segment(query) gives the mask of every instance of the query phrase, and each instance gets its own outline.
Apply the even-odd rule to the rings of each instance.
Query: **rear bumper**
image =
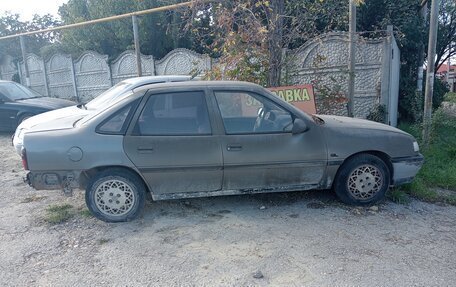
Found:
[[[24,178],[25,182],[35,189],[38,190],[47,190],[70,189],[79,187],[79,178],[80,172],[64,171],[47,171],[45,172],[28,172],[25,179]]]
[[[414,178],[418,172],[421,168],[424,162],[424,158],[422,154],[417,154],[419,155],[409,157],[405,157],[392,159],[392,163],[394,172],[393,177],[393,185],[396,186],[412,182]]]

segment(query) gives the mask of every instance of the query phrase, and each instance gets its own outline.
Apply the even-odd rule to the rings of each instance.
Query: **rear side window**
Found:
[[[129,122],[134,110],[139,102],[139,99],[138,99],[119,110],[102,122],[97,128],[97,133],[108,134],[124,134],[127,127],[128,122]]]
[[[211,134],[211,130],[207,107],[203,91],[196,91],[194,92],[187,92],[169,93],[154,95],[150,96],[135,126],[135,131],[141,135],[206,135]]]

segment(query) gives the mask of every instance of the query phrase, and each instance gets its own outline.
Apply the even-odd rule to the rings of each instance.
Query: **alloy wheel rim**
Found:
[[[120,180],[108,180],[99,184],[94,194],[96,206],[102,213],[111,216],[121,216],[126,214],[133,208],[135,199],[135,195],[131,186],[125,182]]]
[[[347,183],[347,187],[352,196],[356,198],[356,199],[367,200],[375,196],[381,189],[383,185],[383,178],[382,173],[376,166],[366,164],[358,167],[349,175]]]

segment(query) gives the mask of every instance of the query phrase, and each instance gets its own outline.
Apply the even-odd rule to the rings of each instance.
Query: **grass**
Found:
[[[109,242],[111,240],[104,238],[102,238],[98,240],[98,243],[99,245],[103,245]]]
[[[53,225],[62,223],[67,221],[74,216],[73,206],[69,204],[64,204],[62,205],[52,205],[47,208],[46,211],[45,221]]]
[[[410,199],[407,193],[402,190],[398,188],[393,188],[387,193],[387,197],[394,202],[400,204],[408,204],[410,201]]]
[[[79,213],[82,217],[89,218],[93,217],[93,216],[88,209],[85,208],[81,210],[80,209]]]
[[[425,163],[415,179],[411,184],[405,185],[399,189],[413,196],[426,201],[433,202],[443,202],[456,205],[456,119],[443,114],[442,110],[437,110],[433,116],[433,122],[430,147],[424,148],[422,147],[421,151],[425,158]],[[417,139],[421,139],[421,129],[419,125],[413,124],[402,124],[398,127],[414,135]],[[456,101],[456,95],[454,100]]]
[[[40,196],[35,194],[29,197],[24,198],[21,202],[22,203],[27,203],[40,201],[46,198],[46,196]]]

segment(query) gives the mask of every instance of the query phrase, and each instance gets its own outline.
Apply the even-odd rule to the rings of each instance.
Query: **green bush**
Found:
[[[456,199],[456,118],[449,117],[443,113],[442,109],[438,109],[433,115],[432,121],[431,140],[430,145],[426,148],[422,148],[422,152],[425,158],[425,162],[413,183],[402,187],[409,194],[427,201],[443,201],[452,204],[456,204],[455,197]],[[421,136],[422,127],[418,124],[401,124],[400,128],[410,133],[419,139]],[[440,188],[450,191],[449,194],[441,193],[435,191]],[[453,195],[450,194],[454,191]]]
[[[449,92],[447,93],[446,93],[444,97],[444,101],[455,103],[456,103],[456,92]]]

